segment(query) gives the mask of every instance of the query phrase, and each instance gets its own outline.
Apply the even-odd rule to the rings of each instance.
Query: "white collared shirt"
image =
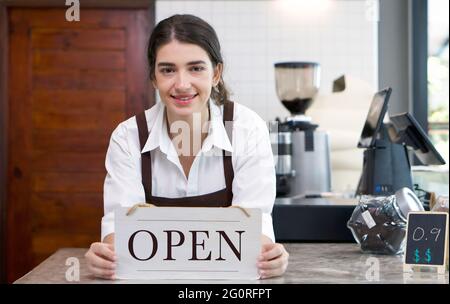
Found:
[[[276,191],[275,169],[268,130],[264,121],[254,112],[241,104],[235,103],[234,110],[232,145],[229,140],[222,120],[223,106],[218,106],[210,99],[210,122],[207,136],[193,162],[187,179],[179,160],[177,152],[168,134],[164,103],[158,103],[145,112],[150,136],[141,152],[136,119],[133,117],[120,123],[111,136],[105,162],[107,173],[104,184],[104,214],[101,233],[102,241],[106,235],[114,232],[114,209],[120,206],[129,207],[137,203],[145,203],[145,192],[142,184],[141,163],[141,153],[151,151],[152,167],[152,196],[175,198],[208,194],[226,188],[223,164],[222,150],[232,152],[232,163],[234,171],[234,179],[232,185],[233,196],[232,205],[248,208],[260,208],[262,212],[262,233],[275,241],[271,213],[275,199]]]

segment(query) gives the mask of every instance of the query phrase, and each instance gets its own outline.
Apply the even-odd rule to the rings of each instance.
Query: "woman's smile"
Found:
[[[170,95],[173,101],[178,105],[185,106],[191,104],[198,95],[199,94],[178,94],[174,95]]]

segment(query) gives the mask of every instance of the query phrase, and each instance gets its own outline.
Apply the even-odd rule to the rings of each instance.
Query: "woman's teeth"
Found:
[[[186,96],[178,96],[172,95],[172,97],[177,101],[175,102],[181,103],[179,102],[183,103],[187,103],[186,104],[192,101],[198,94],[194,94],[196,95]]]

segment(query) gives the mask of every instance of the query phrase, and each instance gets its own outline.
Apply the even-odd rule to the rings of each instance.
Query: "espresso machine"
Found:
[[[277,197],[303,198],[314,197],[320,197],[322,193],[331,192],[331,170],[328,133],[317,129],[318,125],[313,123],[310,117],[305,114],[307,110],[312,104],[320,86],[320,64],[313,62],[281,62],[275,64],[275,75],[277,96],[291,115],[282,120],[278,119],[270,122],[269,126],[275,163],[277,186]]]

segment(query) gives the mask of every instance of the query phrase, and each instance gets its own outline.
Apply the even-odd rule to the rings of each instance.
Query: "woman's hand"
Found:
[[[98,242],[92,243],[89,250],[85,255],[89,271],[95,276],[101,278],[115,280],[115,271],[116,263],[115,265],[116,258],[114,250],[113,235],[108,235],[103,242]]]
[[[283,245],[278,243],[274,243],[267,237],[263,235],[262,238],[262,243],[261,254],[258,260],[258,268],[262,279],[279,276],[283,274],[287,269],[289,254],[285,249]]]

